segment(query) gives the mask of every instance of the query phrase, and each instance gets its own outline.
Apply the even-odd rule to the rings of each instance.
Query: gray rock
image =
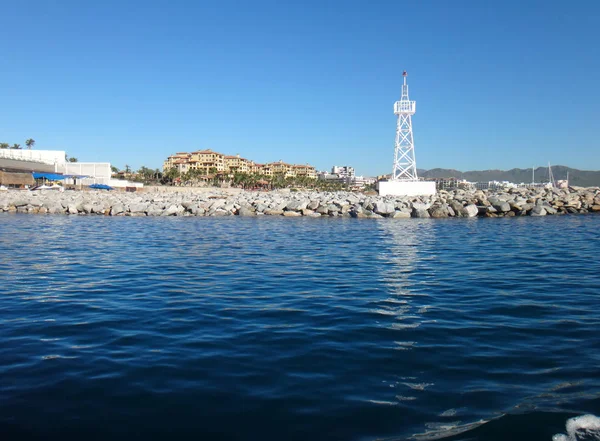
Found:
[[[134,203],[129,206],[129,211],[132,213],[142,213],[146,212],[147,208],[147,204],[139,203]]]
[[[426,209],[414,209],[413,207],[412,217],[419,218],[430,218],[430,214],[428,210]]]
[[[170,205],[167,209],[163,211],[162,215],[167,216],[171,216],[176,215],[180,212],[179,210],[179,206],[177,205]]]
[[[468,204],[470,205],[465,206],[462,211],[462,215],[465,217],[469,217],[470,218],[475,217],[478,215],[479,211],[477,206],[473,204]]]
[[[314,211],[315,210],[319,207],[320,203],[318,200],[313,200],[311,201],[310,201],[306,208],[307,208]]]
[[[391,217],[396,218],[409,218],[411,217],[410,213],[409,213],[402,211],[395,211]]]
[[[264,211],[264,214],[267,215],[274,216],[281,215],[283,214],[283,210],[268,209]]]
[[[435,205],[428,210],[431,218],[444,218],[448,217],[448,209],[446,205]]]
[[[121,204],[116,204],[112,206],[110,213],[111,216],[115,216],[120,214],[124,212],[124,206]]]
[[[511,208],[509,203],[508,202],[500,201],[496,203],[493,203],[493,205],[492,205],[495,210],[499,212],[507,212],[511,211]]]
[[[395,209],[394,204],[385,202],[378,202],[374,204],[374,212],[378,214],[383,215],[389,214],[395,212]]]
[[[540,206],[537,206],[533,207],[530,213],[530,216],[545,216],[547,213],[544,207]]]
[[[293,200],[286,204],[285,209],[291,211],[300,211],[308,207],[308,201],[304,200]]]
[[[254,216],[256,215],[254,211],[246,207],[241,207],[238,211],[238,215],[241,216]]]

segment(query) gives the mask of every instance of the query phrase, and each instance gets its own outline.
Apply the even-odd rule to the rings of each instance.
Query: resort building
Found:
[[[308,164],[304,165],[294,165],[280,161],[264,164],[256,163],[253,161],[242,157],[238,154],[234,155],[225,155],[208,149],[196,151],[190,153],[184,152],[180,152],[169,156],[163,163],[163,171],[166,172],[171,169],[175,168],[178,172],[183,173],[193,170],[198,170],[201,175],[224,174],[232,175],[236,173],[252,174],[270,176],[280,175],[286,177],[304,176],[313,179],[317,179],[317,173],[315,167]]]
[[[294,165],[293,167],[295,175],[296,176],[300,177],[301,176],[307,177],[312,179],[316,179],[317,175],[315,167],[314,167],[307,164],[305,165]]]
[[[191,157],[189,153],[184,152],[180,152],[170,156],[164,161],[163,165],[163,169],[165,171],[174,167],[180,169],[176,166],[180,164],[188,163]]]
[[[206,175],[214,173],[223,173],[227,171],[225,160],[225,155],[221,153],[215,152],[209,149],[205,150],[197,151],[191,153],[190,163],[192,164],[191,168],[198,170],[203,174]]]
[[[239,154],[233,156],[225,156],[225,163],[227,170],[230,174],[233,173],[250,173],[251,167],[251,162],[244,158],[241,158]]]
[[[356,176],[354,168],[349,166],[332,166],[331,172],[325,171],[316,172],[314,176],[320,180],[331,182],[336,182],[344,184],[353,189],[359,189],[363,188],[367,185],[370,185],[376,182],[376,179],[371,177]]]
[[[280,161],[271,163],[265,164],[265,168],[268,167],[270,171],[270,175],[282,175],[285,177],[294,177],[295,175],[293,168],[291,164],[285,163],[281,160]]]
[[[351,181],[355,176],[355,171],[353,167],[347,166],[333,166],[331,172],[333,174],[337,175],[345,181]]]

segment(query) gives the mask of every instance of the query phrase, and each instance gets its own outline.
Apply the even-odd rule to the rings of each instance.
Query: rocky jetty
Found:
[[[400,218],[495,217],[520,216],[537,216],[600,212],[600,188],[587,188],[571,187],[567,189],[537,189],[516,188],[503,191],[440,191],[436,195],[427,197],[386,197],[346,192],[297,192],[283,191],[261,192],[240,192],[234,193],[219,189],[163,192],[153,191],[134,193],[95,191],[0,191],[0,212],[82,215],[130,216],[262,216],[309,217]]]

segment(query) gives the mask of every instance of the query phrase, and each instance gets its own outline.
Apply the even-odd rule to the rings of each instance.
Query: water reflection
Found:
[[[381,231],[380,236],[385,240],[377,257],[381,281],[386,288],[387,296],[378,300],[371,311],[390,318],[384,323],[388,329],[394,331],[392,348],[397,362],[393,379],[388,381],[393,385],[395,402],[399,405],[404,405],[408,402],[419,400],[435,383],[424,377],[414,362],[415,354],[419,347],[419,329],[426,321],[425,316],[432,306],[428,304],[428,294],[424,291],[419,279],[419,262],[424,258],[419,247],[420,243],[433,234],[433,223],[425,221],[404,222],[395,220],[378,222],[378,227]]]

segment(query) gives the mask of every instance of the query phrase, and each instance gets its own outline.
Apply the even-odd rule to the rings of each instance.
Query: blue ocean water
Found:
[[[600,415],[600,215],[537,218],[416,220],[269,218],[126,218],[1,214],[0,219],[0,438],[5,439],[50,439],[78,437],[82,439],[347,440],[551,440],[553,434],[564,432],[567,418],[586,413]]]

